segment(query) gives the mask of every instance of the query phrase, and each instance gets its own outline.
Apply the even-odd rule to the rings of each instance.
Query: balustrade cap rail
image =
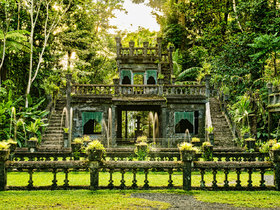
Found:
[[[7,161],[5,164],[6,168],[16,169],[20,168],[25,169],[48,169],[57,168],[61,169],[72,168],[87,168],[89,163],[88,161]]]
[[[160,168],[181,168],[183,167],[183,163],[180,161],[172,161],[174,162],[168,161],[127,161],[106,161],[103,163],[103,167],[106,168],[115,168],[130,169],[145,168],[143,169]]]
[[[238,162],[225,162],[207,161],[194,161],[193,163],[195,168],[214,169],[212,168],[221,169],[234,169],[241,168],[239,169],[248,168],[272,168],[274,167],[273,162],[267,161],[257,162],[259,161],[249,162],[244,162],[246,161]]]

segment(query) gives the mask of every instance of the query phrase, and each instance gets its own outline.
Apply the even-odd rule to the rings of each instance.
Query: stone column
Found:
[[[172,56],[174,48],[175,47],[171,46],[169,48],[169,54],[168,55],[170,68],[171,72],[170,70],[171,74],[172,76],[174,74],[173,69],[173,61]]]
[[[90,190],[97,190],[99,186],[99,167],[100,163],[97,161],[91,161],[89,162],[90,176]]]
[[[157,44],[158,50],[157,48],[158,52],[157,53],[159,63],[158,61],[158,74],[161,74],[161,67],[162,53],[162,39],[163,38],[159,37],[157,39]]]
[[[209,98],[210,96],[210,82],[211,76],[212,75],[208,74],[206,75],[205,76],[206,90],[206,97]]]
[[[115,37],[116,43],[117,53],[117,57],[120,57],[121,55],[121,38],[119,37]]]
[[[71,117],[70,119],[71,112],[70,114],[71,104],[72,99],[71,97],[71,93],[72,89],[71,84],[72,74],[67,74],[66,77],[67,82],[66,83],[66,106],[68,115],[69,123],[68,141],[68,144],[64,146],[67,146],[69,149],[71,145],[72,127],[71,129],[72,122],[70,122]]]
[[[0,153],[0,191],[2,191],[6,190],[7,182],[7,171],[5,165],[6,161],[8,160],[10,151],[8,150],[1,150]]]
[[[192,165],[192,161],[193,161],[195,156],[195,152],[193,151],[184,151],[182,152],[181,153],[181,158],[183,165],[183,190],[187,190],[187,191],[191,190],[191,177]]]
[[[112,143],[111,141],[112,146],[116,145],[116,138],[117,134],[116,136],[117,131],[115,130],[117,130],[117,126],[116,121],[117,121],[116,114],[116,107],[114,104],[112,107],[112,132],[111,130],[112,134],[111,136],[112,138]]]
[[[134,48],[135,42],[134,41],[130,41],[129,44],[129,54],[130,56],[134,56]]]
[[[272,151],[271,149],[270,154],[271,158],[274,163],[274,182],[276,190],[280,191],[280,155],[279,151]]]
[[[144,49],[143,53],[145,57],[147,56],[147,52],[148,48],[147,50],[149,43],[150,42],[144,42],[143,45]]]
[[[162,140],[161,144],[164,146],[167,146],[166,140],[167,138],[167,131],[168,123],[166,119],[167,115],[167,110],[166,106],[162,106],[161,109],[161,124],[160,122],[161,128],[161,136]]]

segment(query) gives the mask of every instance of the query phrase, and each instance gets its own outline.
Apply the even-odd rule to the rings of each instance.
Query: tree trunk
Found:
[[[274,76],[277,76],[277,61],[276,63],[277,59],[277,54],[275,50],[274,55],[274,60],[273,58],[274,62]]]
[[[18,3],[18,17],[17,30],[20,30],[20,18],[21,4],[21,0],[19,0]]]
[[[235,15],[236,20],[238,24],[240,30],[243,32],[242,26],[241,26],[237,12],[236,7],[236,2],[237,1],[233,0],[233,8]]]

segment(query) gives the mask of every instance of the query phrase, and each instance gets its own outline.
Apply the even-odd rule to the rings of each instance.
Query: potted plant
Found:
[[[30,152],[35,152],[37,150],[38,144],[38,138],[36,137],[32,137],[27,141],[27,145]]]
[[[163,81],[165,77],[163,74],[158,74],[158,84],[161,85],[163,84]]]
[[[275,161],[280,161],[280,143],[275,143],[277,144],[274,144],[269,152],[271,159],[271,160],[277,162]]]
[[[195,137],[193,137],[191,141],[192,144],[197,147],[201,146],[201,142],[199,138]]]
[[[84,135],[83,138],[83,145],[86,147],[91,141],[90,136],[86,135]]]
[[[136,145],[135,154],[137,155],[138,159],[138,160],[142,161],[145,160],[148,155],[149,149],[148,151],[147,136],[139,136],[136,141]]]
[[[0,161],[4,161],[8,160],[10,152],[9,147],[10,146],[7,142],[3,141],[1,141],[0,144]]]
[[[245,139],[246,145],[249,151],[250,150],[255,149],[255,147],[256,139],[252,138],[247,138]]]
[[[7,140],[8,145],[9,143],[10,152],[12,153],[16,150],[17,144],[17,142],[10,138],[10,139]]]
[[[79,152],[80,151],[83,144],[83,138],[75,138],[73,142],[71,144],[72,152]]]
[[[181,157],[181,160],[185,162],[186,161],[193,161],[194,158],[196,153],[198,152],[198,149],[194,147],[193,147],[191,143],[184,142],[179,145],[179,149]]]
[[[213,144],[212,146],[210,142],[204,142],[202,145],[202,152],[203,152],[202,156],[205,161],[212,161],[213,159]]]
[[[98,140],[92,140],[94,141],[90,142],[86,148],[86,153],[88,156],[89,161],[100,161],[104,158],[105,150],[105,149],[102,143]]]

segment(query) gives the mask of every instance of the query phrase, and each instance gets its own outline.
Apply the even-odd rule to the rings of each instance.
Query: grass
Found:
[[[25,186],[28,184],[29,176],[28,172],[9,172],[8,175],[8,186]],[[167,186],[169,177],[167,172],[149,172],[148,177],[150,187],[151,186]],[[89,172],[69,172],[69,185],[85,185],[89,186],[90,182],[89,176]],[[52,173],[46,172],[35,172],[33,175],[34,186],[47,186],[52,184],[53,177]],[[100,172],[99,179],[99,186],[107,186],[109,179],[109,172]],[[182,172],[174,172],[172,178],[174,186],[182,186]],[[201,178],[199,172],[192,172],[192,186],[199,187]],[[255,171],[252,175],[253,186],[260,186],[261,175]],[[213,176],[210,172],[206,172],[204,179],[206,186],[212,186]],[[128,186],[132,186],[133,174],[130,172],[125,172],[125,184]],[[115,172],[113,175],[113,184],[116,186],[120,186],[121,177],[121,173]],[[144,185],[144,181],[145,177],[143,172],[137,172],[137,183],[140,187]],[[224,182],[224,172],[218,172],[216,176],[218,186],[223,186]],[[241,178],[241,186],[248,186],[248,173],[242,172],[240,176]],[[228,176],[229,184],[231,186],[235,186],[236,182],[236,173],[230,172]],[[64,173],[60,172],[57,175],[58,185],[63,185],[64,181]],[[269,171],[264,174],[268,175],[272,175],[272,172]]]
[[[14,191],[0,192],[0,209],[40,209],[44,208],[73,209],[78,207],[82,208],[105,209],[121,209],[152,208],[165,209],[171,206],[167,203],[129,197],[133,193],[139,191],[127,190],[120,191],[118,190],[100,190],[96,191],[80,190],[74,191]],[[252,207],[265,208],[280,207],[280,192],[272,191],[193,191],[187,192],[178,190],[158,190],[140,191],[149,193],[176,193],[190,195],[203,202],[232,204],[231,205],[239,207]],[[25,186],[28,184],[29,176],[27,172],[8,172],[8,186]],[[149,172],[148,178],[150,186],[167,186],[168,182],[168,173],[164,172]],[[69,185],[89,185],[89,172],[69,172]],[[33,175],[34,186],[46,186],[52,184],[53,174],[49,172],[35,172]],[[108,186],[109,172],[100,172],[99,181],[100,186]],[[172,177],[174,186],[182,186],[182,172],[174,172]],[[192,186],[200,186],[200,176],[199,172],[192,172]],[[253,184],[259,186],[260,182],[260,173],[254,172],[252,176]],[[114,185],[120,186],[121,175],[119,172],[113,173]],[[126,185],[131,187],[133,175],[130,171],[125,174]],[[206,185],[210,186],[214,176],[210,172],[206,172],[205,177]],[[241,186],[247,186],[248,174],[242,171],[241,176]],[[137,173],[138,186],[143,186],[144,182],[144,172]],[[228,178],[231,185],[235,186],[236,173],[230,172]],[[217,178],[218,185],[223,186],[224,174],[218,171]],[[63,185],[64,177],[64,173],[60,172],[57,175],[58,185]],[[272,175],[272,172],[268,171],[265,175]]]
[[[149,208],[166,209],[172,206],[168,203],[157,201],[150,201],[146,199],[135,198],[131,198],[130,195],[139,191],[128,190],[100,190],[96,191],[82,190],[75,190],[71,191],[12,191],[0,192],[0,209],[76,209],[78,208],[83,209],[87,208],[94,209],[144,209]],[[150,190],[148,191],[140,191],[145,193],[173,193],[193,196],[197,199],[204,202],[229,204],[233,206],[240,207],[271,208],[280,208],[280,192],[272,191],[221,191],[223,192],[215,191],[194,191],[186,192],[182,190]]]
[[[150,201],[145,199],[135,198],[130,198],[130,193],[126,193],[118,191],[114,191],[104,190],[100,191],[78,190],[73,191],[14,191],[0,192],[0,209],[66,209],[84,209],[88,208],[95,209],[134,209],[139,208],[141,209],[148,208],[167,209],[171,205],[164,202],[154,201]]]

